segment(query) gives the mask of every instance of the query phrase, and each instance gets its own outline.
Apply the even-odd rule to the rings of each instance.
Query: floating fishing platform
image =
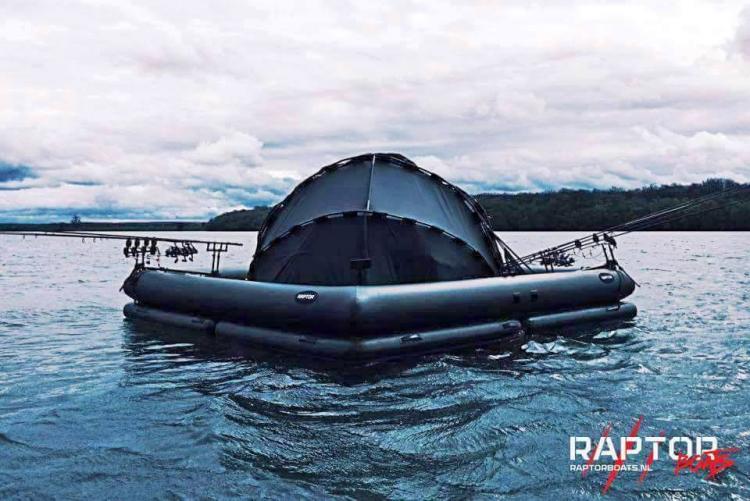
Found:
[[[516,339],[524,333],[633,319],[638,309],[625,301],[638,285],[615,259],[616,237],[680,218],[716,210],[715,200],[740,192],[719,192],[521,257],[491,230],[490,220],[480,205],[461,189],[398,154],[377,153],[348,158],[325,167],[299,185],[270,212],[259,233],[255,252],[247,272],[229,273],[220,269],[221,255],[240,243],[79,232],[0,232],[13,234],[125,240],[124,255],[135,260],[134,269],[121,288],[134,301],[123,308],[126,318],[191,329],[218,336],[226,336],[280,350],[351,360],[439,351]],[[210,272],[176,270],[160,265],[163,258],[191,261],[202,245],[212,257]],[[578,258],[596,249],[603,261],[594,266],[576,267]]]
[[[595,268],[570,271],[571,259],[566,253],[548,250],[538,257],[522,258],[492,232],[490,221],[481,206],[464,191],[397,154],[367,154],[335,162],[299,184],[281,203],[274,207],[260,230],[255,255],[245,277],[226,278],[217,269],[206,275],[138,266],[124,283],[123,291],[135,301],[123,309],[127,318],[156,322],[235,338],[277,349],[345,359],[385,357],[479,345],[517,338],[525,331],[631,319],[637,313],[634,305],[621,301],[633,292],[636,283],[616,264],[608,234],[596,239],[605,250],[606,262]]]

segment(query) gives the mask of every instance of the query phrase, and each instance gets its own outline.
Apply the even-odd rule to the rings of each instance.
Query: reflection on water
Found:
[[[488,497],[574,499],[597,495],[605,479],[601,472],[584,478],[568,471],[568,436],[597,434],[610,421],[617,431],[628,431],[634,417],[644,415],[642,434],[716,435],[722,445],[741,447],[736,466],[715,485],[693,475],[676,477],[664,462],[640,485],[636,473],[622,472],[610,493],[634,497],[696,499],[750,496],[746,452],[750,443],[750,410],[747,380],[750,373],[750,273],[747,269],[750,234],[638,234],[622,243],[619,259],[642,285],[633,298],[641,311],[634,322],[619,329],[597,328],[533,337],[519,349],[503,346],[352,366],[267,352],[234,341],[123,320],[120,309],[127,299],[116,291],[129,268],[110,241],[85,246],[79,243],[0,241],[0,481],[0,497],[220,497],[225,496],[318,497]],[[528,250],[565,239],[567,235],[506,234],[506,240]],[[231,257],[230,265],[243,266],[253,246]],[[253,234],[220,235],[251,242]]]

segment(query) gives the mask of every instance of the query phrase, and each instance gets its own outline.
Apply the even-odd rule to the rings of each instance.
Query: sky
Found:
[[[750,182],[750,1],[502,1],[264,1],[51,1],[3,0],[0,4],[0,221],[58,221],[79,213],[84,220],[182,219],[203,220],[228,210],[277,203],[299,181],[335,160],[366,152],[398,152],[473,193],[553,190],[560,188],[631,188],[654,184],[698,182],[714,176]]]

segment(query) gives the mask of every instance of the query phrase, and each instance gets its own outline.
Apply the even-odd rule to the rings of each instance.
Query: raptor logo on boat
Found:
[[[602,282],[606,283],[610,283],[614,280],[614,276],[610,273],[601,273],[599,274],[599,278]]]
[[[303,291],[296,294],[295,299],[298,303],[309,304],[315,302],[318,296],[317,292],[313,291]]]

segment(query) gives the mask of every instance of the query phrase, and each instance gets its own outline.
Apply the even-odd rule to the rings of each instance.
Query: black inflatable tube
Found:
[[[155,270],[146,270],[132,276],[124,284],[124,291],[141,305],[168,311],[266,329],[348,339],[353,336],[367,338],[406,332],[419,332],[492,322],[498,319],[527,318],[556,312],[616,304],[634,291],[635,284],[630,277],[618,270],[597,269],[560,273],[550,273],[433,283],[379,286],[311,286],[234,280]]]
[[[147,307],[133,303],[127,303],[123,310],[124,315],[128,318],[158,323],[172,326],[180,328],[194,330],[210,334],[214,334],[216,325],[213,320],[197,316],[173,312]]]
[[[178,313],[164,311],[149,307],[129,303],[123,308],[124,315],[130,319],[146,321],[222,336],[232,337],[244,341],[286,351],[311,353],[322,357],[355,359],[387,356],[417,352],[428,352],[443,348],[471,345],[476,346],[504,339],[522,332],[522,324],[515,320],[490,322],[483,324],[453,328],[364,339],[359,338],[345,339],[305,335],[226,322],[215,323],[209,319]]]
[[[532,332],[601,322],[622,321],[631,319],[635,317],[637,313],[637,309],[635,305],[631,303],[621,303],[614,305],[599,307],[586,308],[570,311],[559,312],[533,316],[524,321],[524,325],[528,330]]]
[[[479,346],[488,343],[514,339],[523,333],[522,325],[529,333],[601,322],[625,321],[632,318],[638,313],[634,304],[625,303],[531,316],[520,322],[516,320],[490,322],[466,326],[381,336],[364,339],[355,337],[347,339],[312,335],[227,322],[216,323],[209,319],[129,303],[124,308],[124,313],[127,318],[152,322],[238,339],[250,343],[288,352],[307,353],[322,357],[346,359],[351,360],[394,356],[435,351],[463,346]]]
[[[418,352],[427,352],[442,348],[470,345],[476,346],[503,339],[521,332],[522,327],[520,322],[513,320],[501,322],[496,322],[415,333],[394,335],[364,339],[360,338],[346,339],[303,335],[258,327],[237,324],[229,322],[219,322],[216,327],[216,335],[232,337],[286,351],[313,353],[319,356],[337,358],[355,359],[379,357]]]

